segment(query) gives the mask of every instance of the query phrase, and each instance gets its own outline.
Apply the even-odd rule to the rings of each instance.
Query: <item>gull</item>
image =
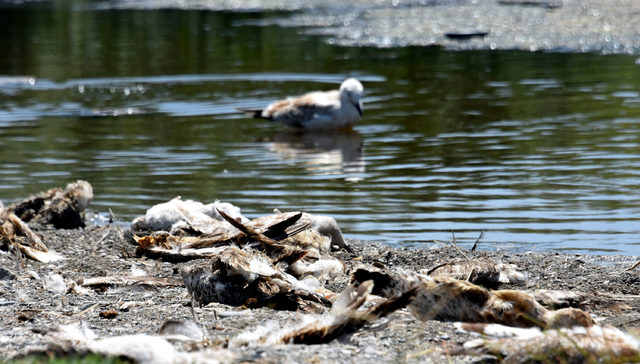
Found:
[[[421,320],[435,319],[443,321],[457,321],[481,323],[496,323],[510,326],[551,328],[581,326],[590,327],[596,323],[589,314],[579,309],[569,307],[556,310],[548,310],[535,300],[534,297],[525,292],[513,290],[489,290],[466,281],[440,276],[433,277],[398,268],[388,271],[381,271],[374,268],[360,267],[352,274],[351,283],[356,284],[373,280],[374,286],[372,293],[389,298],[398,296],[409,290],[417,287],[415,299],[408,305],[415,317]]]
[[[256,118],[262,118],[278,122],[290,127],[301,129],[321,130],[349,128],[361,119],[363,113],[360,99],[364,90],[362,84],[356,78],[349,78],[341,83],[339,90],[309,92],[297,98],[292,98],[275,102],[269,105],[264,109],[247,109],[241,110]]]
[[[227,223],[217,211],[218,209],[224,211],[233,218],[245,223],[249,221],[246,217],[242,216],[240,208],[229,203],[217,201],[207,204],[189,199],[184,200],[179,196],[169,201],[152,206],[146,211],[145,215],[135,218],[131,224],[131,230],[135,232],[152,231],[166,231],[174,234],[179,234],[187,230],[191,231],[195,230],[201,234],[211,234],[222,231],[233,231],[232,226]]]
[[[469,340],[455,353],[465,355],[491,355],[500,357],[500,362],[514,363],[533,362],[561,362],[572,363],[595,362],[637,362],[640,357],[640,340],[631,333],[616,328],[596,325],[584,327],[560,328],[542,331],[538,328],[516,328],[498,324],[474,323],[455,323],[456,328],[462,332],[482,334],[481,338]]]
[[[58,229],[74,229],[80,227],[85,227],[84,217],[82,213],[88,206],[93,197],[93,190],[90,182],[80,180],[68,184],[64,190],[60,188],[53,188],[30,197],[25,200],[14,204],[8,207],[9,211],[13,213],[23,221],[33,224],[48,225],[52,225]]]
[[[330,301],[325,297],[333,295],[331,291],[321,288],[315,279],[298,279],[280,269],[285,264],[275,264],[265,253],[247,247],[243,248],[235,246],[223,246],[215,248],[217,252],[209,262],[203,263],[199,262],[185,267],[181,272],[184,283],[195,302],[205,305],[211,302],[217,302],[228,305],[237,306],[244,306],[249,308],[268,307],[281,310],[299,310],[305,312],[323,312],[325,306],[330,306]]]

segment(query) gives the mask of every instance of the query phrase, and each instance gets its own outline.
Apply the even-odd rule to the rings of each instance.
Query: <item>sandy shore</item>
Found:
[[[116,226],[68,230],[58,230],[40,226],[36,230],[50,248],[65,256],[64,260],[45,264],[17,257],[4,251],[0,252],[0,326],[4,328],[0,334],[0,358],[5,359],[47,348],[47,331],[60,325],[83,322],[99,337],[133,334],[155,334],[167,320],[189,320],[191,316],[189,295],[184,287],[150,288],[112,288],[93,290],[80,294],[68,288],[89,278],[100,276],[129,275],[136,270],[153,276],[180,279],[180,270],[186,263],[169,263],[135,256],[135,247]],[[433,320],[420,322],[405,308],[367,325],[353,334],[345,335],[328,344],[316,345],[286,345],[264,346],[256,345],[228,348],[229,341],[241,334],[262,328],[297,324],[303,319],[301,313],[263,308],[252,310],[212,303],[196,310],[208,337],[206,341],[180,343],[176,345],[186,351],[217,348],[227,355],[223,361],[296,362],[442,362],[447,360],[473,362],[487,358],[470,356],[447,358],[448,351],[472,338],[469,334],[458,332],[452,323]],[[340,252],[335,254],[348,265],[346,274],[327,285],[337,293],[347,285],[350,270],[359,264],[416,269],[431,268],[445,262],[482,258],[493,261],[515,264],[518,270],[526,275],[526,286],[517,289],[547,289],[614,294],[637,295],[615,310],[601,309],[596,306],[586,308],[599,323],[627,330],[640,327],[640,268],[628,271],[639,257],[581,255],[537,252],[517,254],[503,251],[484,251],[480,243],[478,252],[462,251],[450,246],[428,250],[398,249],[373,242],[348,240],[356,255]],[[65,288],[61,290],[47,280],[56,275],[63,276]]]

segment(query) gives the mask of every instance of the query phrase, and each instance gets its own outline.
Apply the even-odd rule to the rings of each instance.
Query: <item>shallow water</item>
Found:
[[[237,204],[249,218],[267,214],[275,208],[334,215],[348,238],[369,239],[413,246],[455,238],[459,244],[472,244],[483,229],[487,233],[480,246],[519,250],[571,250],[638,255],[640,244],[640,68],[634,57],[507,51],[450,52],[437,48],[343,48],[329,45],[320,37],[305,35],[302,29],[252,25],[279,14],[162,10],[98,10],[60,2],[0,6],[0,138],[0,198],[6,203],[79,178],[91,181],[96,196],[90,208],[101,213],[111,209],[120,221],[128,221],[156,203],[178,196],[204,201],[223,200]],[[239,107],[261,107],[274,100],[312,90],[333,88],[348,76],[360,77],[365,87],[365,119],[350,133],[297,133],[266,121],[248,119],[234,111]]]

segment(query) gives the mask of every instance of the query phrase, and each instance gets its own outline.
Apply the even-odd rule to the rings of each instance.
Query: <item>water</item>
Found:
[[[6,203],[79,178],[93,183],[95,195],[91,210],[104,213],[111,209],[121,221],[129,221],[154,204],[179,196],[208,202],[217,199],[237,204],[249,218],[267,214],[275,208],[334,215],[346,236],[412,246],[427,246],[435,240],[471,245],[483,230],[487,233],[480,247],[519,250],[576,250],[580,252],[638,254],[640,241],[640,69],[635,57],[508,51],[449,52],[438,48],[344,48],[328,45],[321,37],[305,35],[301,29],[251,25],[283,14],[160,10],[140,11],[97,10],[64,2],[0,6],[0,169],[0,198]],[[283,97],[337,86],[346,76],[360,77],[365,87],[365,119],[350,133],[298,133],[264,121],[247,119],[234,110],[239,107],[259,107]]]

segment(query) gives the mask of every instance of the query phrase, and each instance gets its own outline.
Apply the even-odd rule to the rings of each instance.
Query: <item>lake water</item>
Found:
[[[0,199],[7,203],[76,179],[90,180],[96,196],[90,208],[104,215],[110,210],[125,223],[152,205],[179,196],[207,202],[217,199],[237,204],[248,218],[268,214],[275,208],[285,211],[300,210],[336,217],[347,238],[369,239],[408,246],[429,246],[434,241],[455,241],[468,247],[485,230],[481,247],[520,250],[576,250],[582,252],[636,254],[640,253],[640,62],[634,56],[500,51],[451,52],[438,48],[346,48],[329,45],[322,37],[306,35],[301,29],[254,25],[283,14],[161,10],[98,10],[63,2],[37,2],[20,5],[0,4]],[[358,77],[365,84],[365,117],[353,132],[299,133],[262,120],[250,120],[234,111],[239,107],[260,107],[278,99],[318,89],[332,89],[348,76]]]

